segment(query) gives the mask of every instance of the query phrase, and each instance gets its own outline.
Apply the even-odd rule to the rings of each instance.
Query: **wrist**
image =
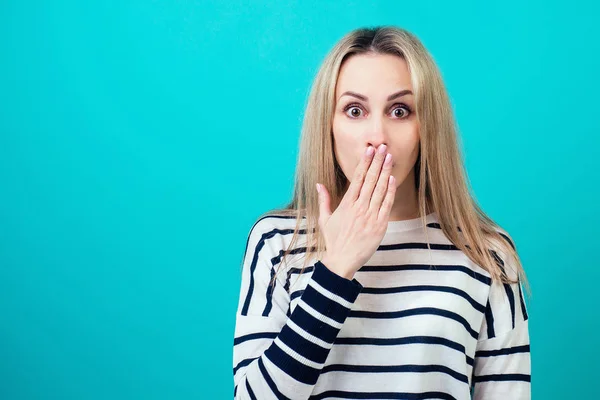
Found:
[[[346,270],[341,267],[339,262],[336,261],[325,256],[320,260],[322,264],[326,266],[329,270],[343,278],[350,280],[352,280],[354,276],[354,272],[352,271]]]

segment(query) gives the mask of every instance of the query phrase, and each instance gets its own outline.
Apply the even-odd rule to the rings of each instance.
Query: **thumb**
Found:
[[[326,223],[329,219],[332,214],[330,208],[330,197],[328,192],[324,185],[317,183],[316,186],[317,186],[319,205],[319,221],[322,221],[322,223]]]

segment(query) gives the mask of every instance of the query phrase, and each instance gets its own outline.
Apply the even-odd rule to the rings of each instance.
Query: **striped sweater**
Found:
[[[436,212],[426,217],[426,226],[418,219],[389,222],[384,238],[374,255],[350,280],[333,273],[319,259],[312,259],[302,273],[299,267],[306,252],[306,237],[303,233],[285,268],[278,273],[282,254],[292,239],[295,220],[285,216],[267,216],[258,220],[250,230],[243,262],[239,303],[236,316],[233,353],[234,398],[239,399],[446,399],[508,400],[530,399],[530,353],[527,310],[523,298],[521,284],[503,284],[491,280],[489,273],[474,263],[448,240],[440,228]],[[516,278],[514,263],[501,252],[493,252],[509,276]],[[269,285],[275,275],[275,286]]]

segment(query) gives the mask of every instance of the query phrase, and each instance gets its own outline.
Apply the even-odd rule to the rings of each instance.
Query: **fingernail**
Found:
[[[386,165],[390,163],[391,159],[392,158],[391,153],[388,153],[385,158],[384,163],[385,165],[386,163]]]
[[[370,157],[373,153],[374,152],[374,148],[372,146],[368,146],[368,149],[367,147],[365,154],[366,152],[366,155]]]
[[[320,193],[320,185],[318,182],[316,185],[317,192]]]
[[[383,144],[379,146],[378,150],[380,154],[384,154],[386,150],[386,145]]]

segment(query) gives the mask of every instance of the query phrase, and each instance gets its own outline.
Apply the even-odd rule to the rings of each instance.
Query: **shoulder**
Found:
[[[519,273],[517,257],[517,251],[515,242],[509,233],[504,229],[498,226],[493,228],[500,237],[492,237],[490,240],[490,244],[489,249],[492,255],[499,266],[505,273],[510,280],[519,280]]]
[[[495,223],[489,221],[485,224],[482,222],[479,233],[483,240],[482,244],[483,248],[482,251],[488,251],[498,266],[506,271],[507,276],[512,280],[517,279],[518,272],[515,242],[507,230]],[[451,243],[456,246],[456,242],[447,235],[442,228],[442,222],[437,214],[433,214],[428,220],[427,226],[433,234],[429,237],[437,243]],[[487,269],[476,263],[463,251],[460,257],[464,257],[464,262],[472,269],[491,279],[492,275]],[[460,226],[456,226],[456,235],[463,237],[463,232]]]
[[[296,213],[292,210],[273,210],[262,214],[254,220],[248,230],[248,235],[246,247],[246,253],[251,250],[257,252],[265,252],[272,256],[277,255],[285,249],[290,242],[295,230],[297,223]]]
[[[296,213],[292,210],[272,210],[262,214],[254,220],[249,230],[248,237],[253,237],[262,236],[266,234],[279,234],[286,233],[290,230],[296,229],[297,219]]]
[[[516,250],[516,246],[514,241],[510,234],[506,230],[499,226],[495,226],[494,228],[495,232],[499,234],[502,240],[499,244],[498,242],[497,245],[500,249],[504,249],[508,247],[513,248],[511,249]]]

